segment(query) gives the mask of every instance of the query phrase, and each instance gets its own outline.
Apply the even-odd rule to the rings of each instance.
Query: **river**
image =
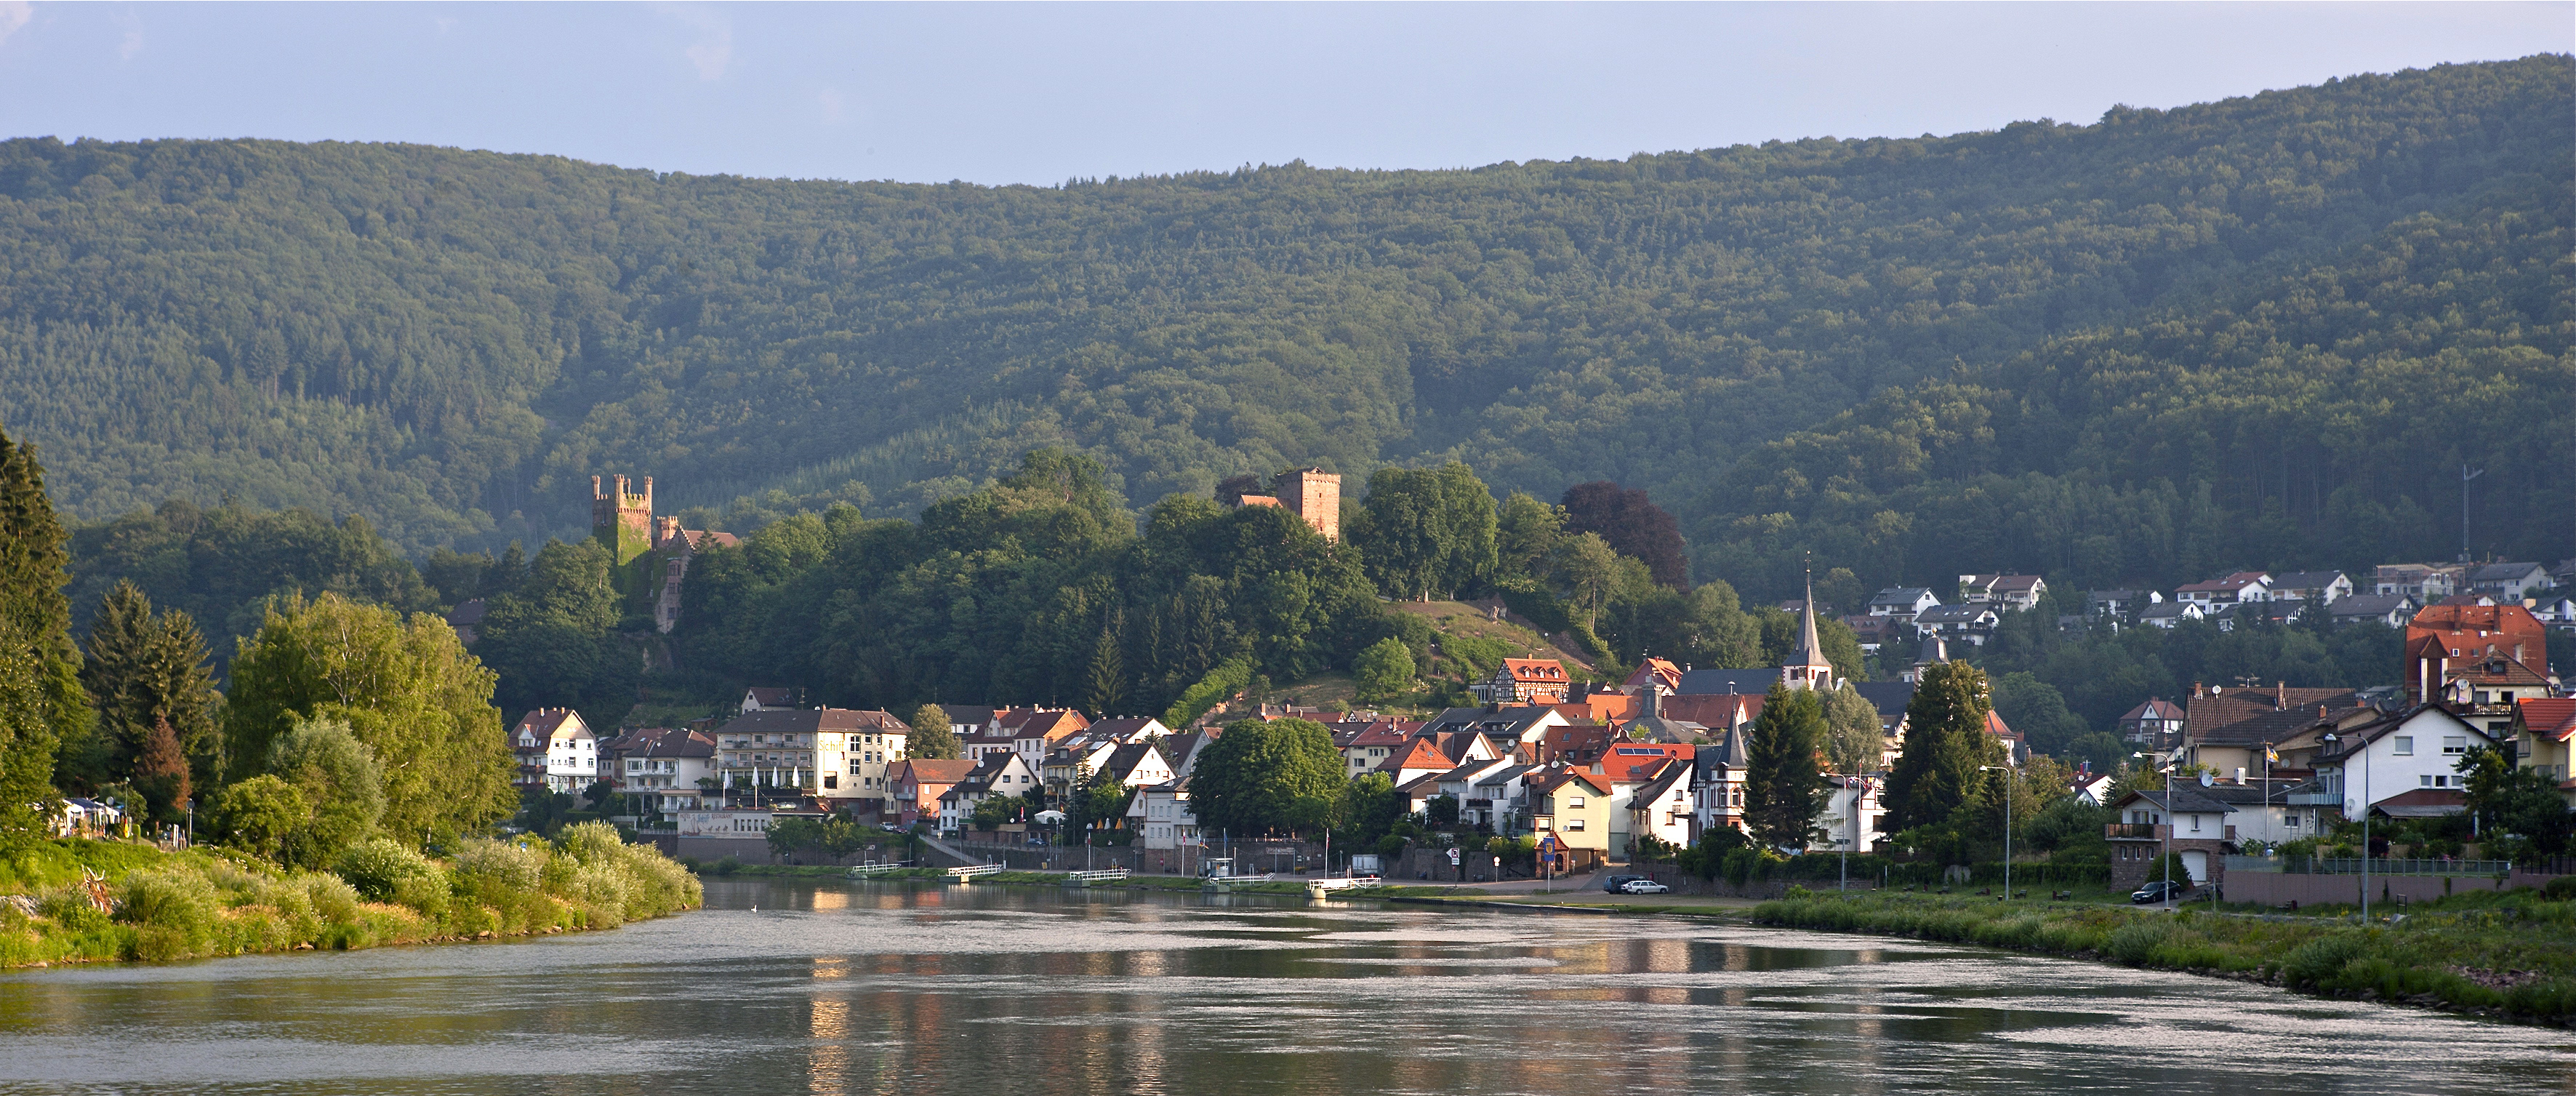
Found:
[[[0,973],[0,1093],[788,1094],[1607,1093],[2561,1093],[2576,1089],[2576,1035],[2297,995],[2242,984],[1951,946],[1642,917],[1529,914],[1396,905],[977,886],[717,879],[704,910],[615,930],[533,941]]]

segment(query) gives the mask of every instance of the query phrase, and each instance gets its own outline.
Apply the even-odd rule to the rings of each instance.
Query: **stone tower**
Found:
[[[610,552],[613,567],[623,567],[643,555],[654,546],[652,478],[643,477],[640,493],[630,491],[630,477],[619,475],[610,478],[612,489],[603,491],[602,477],[593,476],[593,536]]]
[[[1303,519],[1328,541],[1339,541],[1339,530],[1341,475],[1310,467],[1283,472],[1275,479],[1274,488],[1280,503]]]
[[[1797,645],[1788,653],[1781,668],[1782,681],[1791,689],[1808,688],[1827,690],[1834,688],[1834,670],[1829,660],[1822,654],[1816,618],[1816,611],[1810,578],[1801,615],[1801,630]]]

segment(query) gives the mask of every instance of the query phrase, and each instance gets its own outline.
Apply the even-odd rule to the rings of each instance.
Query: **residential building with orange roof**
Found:
[[[1559,704],[1567,702],[1574,681],[1560,662],[1554,659],[1506,658],[1490,678],[1470,688],[1489,704]]]
[[[2519,767],[2534,769],[2557,785],[2572,807],[2576,807],[2576,773],[2571,773],[2571,763],[2576,760],[2576,709],[2576,698],[2553,698],[2522,699],[2516,703],[2513,733]]]
[[[2481,598],[2447,602],[2423,608],[2406,628],[2404,679],[2412,699],[2420,703],[2440,699],[2475,708],[2478,715],[2492,718],[2498,731],[2516,700],[2550,696],[2554,680],[2547,662],[2545,626],[2526,608],[2517,604],[2495,604]]]

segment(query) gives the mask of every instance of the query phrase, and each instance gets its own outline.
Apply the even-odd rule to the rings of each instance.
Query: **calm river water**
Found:
[[[2576,1035],[2401,1010],[2318,1002],[2240,984],[1944,946],[1697,924],[1679,919],[1464,912],[1436,908],[973,887],[715,880],[706,910],[625,929],[538,941],[0,974],[0,1092],[660,1094],[1519,1093],[2227,1092],[2556,1093],[2576,1091]]]

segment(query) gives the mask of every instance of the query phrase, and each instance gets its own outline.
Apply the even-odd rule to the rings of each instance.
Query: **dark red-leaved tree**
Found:
[[[1595,481],[1569,487],[1561,501],[1567,513],[1567,533],[1597,532],[1613,549],[1644,562],[1656,583],[1677,589],[1687,589],[1687,565],[1684,546],[1675,518],[1651,502],[1645,489],[1625,489],[1612,481]]]

